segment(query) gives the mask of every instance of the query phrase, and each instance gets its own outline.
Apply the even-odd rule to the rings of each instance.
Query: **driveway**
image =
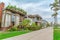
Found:
[[[25,34],[13,37],[5,39],[3,40],[53,40],[53,28],[52,27],[48,27],[48,28],[43,29],[36,31],[35,31]]]

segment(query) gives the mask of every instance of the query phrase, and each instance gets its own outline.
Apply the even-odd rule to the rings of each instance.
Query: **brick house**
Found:
[[[25,14],[20,11],[18,11],[13,8],[5,8],[5,9],[1,7],[0,8],[2,9],[0,13],[0,20],[1,18],[0,25],[0,30],[6,30],[6,29],[11,27],[15,25],[17,25],[15,26],[20,25],[18,24],[24,20],[24,16],[27,14]],[[3,4],[0,5],[4,7],[4,4],[3,6],[4,2]],[[3,9],[4,9],[4,10],[3,11]]]

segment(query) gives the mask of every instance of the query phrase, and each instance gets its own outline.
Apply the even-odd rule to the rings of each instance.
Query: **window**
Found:
[[[2,25],[0,26],[4,27],[4,23],[5,13],[3,13],[2,18]]]
[[[5,27],[9,27],[11,23],[11,15],[10,14],[6,14],[5,25]]]
[[[11,21],[13,24],[14,26],[15,24],[16,18],[15,14],[12,14],[12,18]]]
[[[19,25],[20,17],[17,13],[17,15],[13,14],[12,15],[12,21],[13,25]]]
[[[20,17],[18,14],[16,17],[16,23],[14,24],[19,25]]]

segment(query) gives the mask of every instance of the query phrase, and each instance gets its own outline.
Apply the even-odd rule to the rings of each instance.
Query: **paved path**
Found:
[[[48,28],[43,29],[29,33],[17,36],[5,39],[6,40],[53,40],[53,28],[52,27],[48,27]]]

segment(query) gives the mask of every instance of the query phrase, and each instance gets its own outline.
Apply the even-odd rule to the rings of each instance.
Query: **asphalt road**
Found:
[[[42,30],[35,31],[25,34],[13,37],[5,39],[3,40],[53,40],[53,28],[51,27],[47,27],[49,28],[40,29]]]

